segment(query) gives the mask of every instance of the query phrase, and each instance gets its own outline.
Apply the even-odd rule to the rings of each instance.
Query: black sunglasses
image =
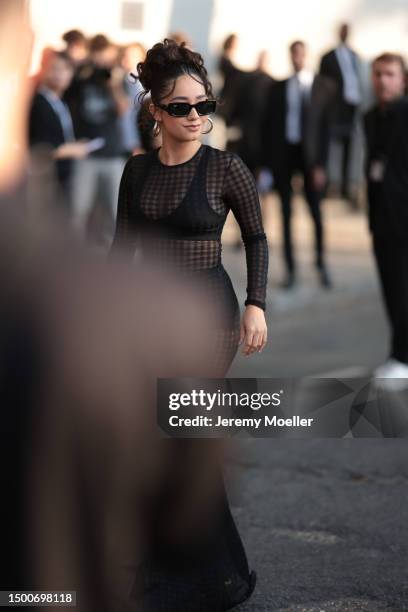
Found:
[[[164,105],[156,104],[159,108],[166,111],[170,115],[176,117],[185,117],[189,115],[192,108],[195,108],[199,116],[209,115],[215,112],[216,108],[216,100],[205,100],[199,102],[195,104],[190,104],[186,102],[175,102]]]

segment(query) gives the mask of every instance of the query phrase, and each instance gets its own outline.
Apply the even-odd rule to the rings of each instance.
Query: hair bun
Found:
[[[189,75],[203,84],[207,96],[213,98],[213,93],[211,83],[201,55],[187,47],[185,42],[178,43],[174,40],[165,38],[163,42],[156,43],[152,48],[148,50],[144,61],[137,64],[138,78],[144,90],[138,95],[138,99],[141,104],[148,93],[153,103],[157,104],[171,92],[177,78],[184,75]]]
[[[179,44],[175,41],[167,38],[162,42],[156,43],[152,48],[147,51],[145,61],[141,62],[137,65],[137,70],[139,79],[146,93],[151,92],[158,77],[162,79],[166,77],[172,78],[172,75],[176,73],[180,67],[185,67],[189,70],[202,76],[207,79],[207,74],[202,56],[198,53],[186,47],[185,42]]]

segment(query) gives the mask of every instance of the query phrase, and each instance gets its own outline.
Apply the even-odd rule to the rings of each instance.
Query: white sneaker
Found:
[[[391,358],[383,364],[379,366],[374,370],[373,375],[377,386],[391,390],[400,390],[408,388],[408,364],[399,361],[393,358]]]

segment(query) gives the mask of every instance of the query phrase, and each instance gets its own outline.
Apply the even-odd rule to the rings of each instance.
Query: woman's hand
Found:
[[[242,354],[248,356],[255,352],[261,352],[266,344],[267,340],[267,327],[263,310],[257,306],[253,305],[247,305],[241,322],[240,337],[240,344],[243,344]]]

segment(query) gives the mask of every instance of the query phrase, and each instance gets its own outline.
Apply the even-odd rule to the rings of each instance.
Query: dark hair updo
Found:
[[[212,98],[213,94],[211,84],[208,78],[207,70],[204,66],[204,61],[201,55],[185,46],[185,41],[180,44],[173,40],[164,39],[164,41],[156,44],[148,50],[144,61],[137,64],[137,71],[139,80],[144,90],[141,95],[141,102],[149,92],[153,103],[158,103],[175,89],[175,80],[182,75],[188,75],[195,79],[203,84],[207,96]]]

